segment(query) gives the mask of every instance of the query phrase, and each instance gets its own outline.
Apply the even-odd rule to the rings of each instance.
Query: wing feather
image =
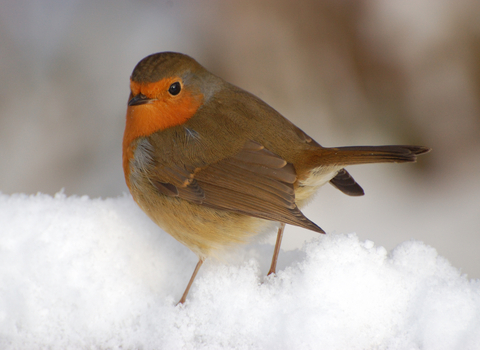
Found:
[[[293,185],[296,180],[296,174],[293,165],[287,162],[258,143],[253,141],[248,141],[242,149],[234,155],[204,167],[197,168],[193,171],[187,167],[171,166],[173,167],[157,166],[154,172],[159,172],[158,177],[161,181],[152,181],[156,189],[164,195],[178,197],[202,205],[213,208],[232,211],[259,218],[287,223],[323,233],[323,230],[304,216],[295,204],[295,195]]]

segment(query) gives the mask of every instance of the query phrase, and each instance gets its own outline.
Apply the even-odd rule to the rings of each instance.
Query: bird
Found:
[[[198,263],[178,304],[184,304],[195,277],[206,258],[221,256],[239,245],[248,243],[276,224],[278,231],[269,274],[276,274],[276,267],[285,225],[294,225],[322,234],[326,232],[303,214],[300,209],[305,206],[319,188],[328,182],[348,196],[360,196],[365,193],[345,168],[350,165],[374,163],[390,163],[415,162],[417,156],[431,151],[428,147],[404,145],[323,147],[273,108],[259,98],[211,73],[190,56],[174,52],[158,52],[143,58],[135,67],[130,77],[130,87],[123,140],[123,169],[127,186],[135,202],[157,225],[191,250],[198,256]]]

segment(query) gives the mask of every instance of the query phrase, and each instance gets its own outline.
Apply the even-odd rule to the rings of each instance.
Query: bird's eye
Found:
[[[179,94],[179,93],[181,90],[181,86],[179,82],[175,82],[171,84],[168,91],[169,91],[170,94],[174,96]]]

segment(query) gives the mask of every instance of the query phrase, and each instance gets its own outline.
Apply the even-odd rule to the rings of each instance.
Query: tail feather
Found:
[[[318,150],[315,155],[315,159],[313,163],[329,166],[333,165],[338,166],[345,166],[358,164],[400,162],[415,162],[418,155],[426,153],[430,151],[430,149],[422,146],[395,145],[393,146],[357,146],[349,147],[325,148]]]
[[[330,182],[332,185],[344,193],[350,196],[361,196],[365,194],[362,188],[345,169],[341,169],[334,178],[331,179]]]

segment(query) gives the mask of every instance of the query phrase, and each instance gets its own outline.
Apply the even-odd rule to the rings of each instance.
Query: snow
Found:
[[[418,241],[405,241],[390,252],[371,241],[360,241],[355,234],[321,234],[297,250],[281,252],[277,276],[265,277],[273,249],[271,245],[258,243],[239,248],[227,261],[207,260],[196,279],[185,306],[176,306],[197,261],[195,255],[161,230],[144,215],[129,196],[104,199],[91,199],[87,197],[68,197],[61,193],[53,197],[46,195],[0,195],[0,349],[11,349],[303,349],[480,349],[480,280],[468,280],[433,248]]]

